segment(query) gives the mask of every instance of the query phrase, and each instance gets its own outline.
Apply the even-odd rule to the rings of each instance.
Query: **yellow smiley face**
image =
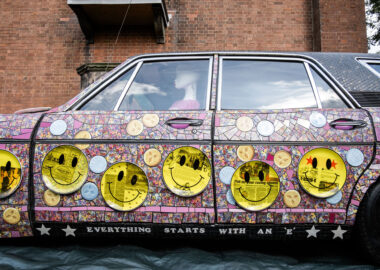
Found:
[[[346,168],[343,159],[335,152],[329,149],[323,148],[317,148],[310,151],[303,156],[299,164],[298,171],[298,177],[301,185],[305,190],[305,191],[314,196],[320,198],[325,198],[330,197],[337,193],[344,185],[346,178]]]
[[[109,168],[107,170],[104,174],[101,181],[101,192],[104,199],[111,208],[122,211],[130,211],[139,207],[146,199],[148,192],[148,180],[143,170],[134,164],[127,162],[121,162],[113,165]]]
[[[175,194],[185,197],[191,197],[200,194],[207,186],[211,177],[211,165],[206,155],[197,148],[189,147],[180,147],[171,152],[166,159],[163,166],[163,176],[166,186]]]
[[[87,177],[88,171],[88,163],[84,154],[76,147],[69,145],[62,145],[64,146],[59,146],[51,150],[44,159],[42,165],[42,177],[45,184],[48,188],[58,194],[69,194],[78,190],[84,183]]]
[[[235,172],[232,177],[231,184],[231,190],[234,198],[238,205],[247,210],[252,211],[259,211],[268,208],[277,198],[280,188],[280,184],[278,176],[274,169],[269,164],[259,161],[250,161],[240,166]]]
[[[21,166],[17,158],[11,153],[5,150],[0,150],[0,198],[4,198],[9,196],[17,189],[21,182]]]

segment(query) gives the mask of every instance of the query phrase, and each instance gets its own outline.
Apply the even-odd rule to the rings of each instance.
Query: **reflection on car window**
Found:
[[[122,102],[119,110],[201,110],[205,109],[207,90],[208,78],[209,60],[188,60],[184,61],[147,62],[142,65],[128,91],[126,96]]]
[[[93,98],[88,102],[81,107],[80,110],[93,110],[110,111],[114,110],[114,108],[124,88],[128,82],[133,72],[134,67],[120,77],[115,81],[102,90]]]
[[[368,63],[371,67],[379,73],[380,76],[380,63]]]
[[[320,76],[315,70],[314,68],[311,68],[311,72],[315,82],[316,87],[317,87],[322,106],[324,108],[347,108],[347,106],[339,97],[328,83],[323,79]]]
[[[297,62],[246,60],[223,60],[223,66],[221,100],[221,109],[273,109],[298,108],[317,107],[317,105],[311,85],[305,69],[303,63]]]

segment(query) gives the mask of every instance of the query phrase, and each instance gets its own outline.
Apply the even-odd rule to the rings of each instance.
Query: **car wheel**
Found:
[[[380,264],[380,182],[370,188],[365,195],[360,205],[356,223],[356,229],[358,240],[363,250],[375,263]]]

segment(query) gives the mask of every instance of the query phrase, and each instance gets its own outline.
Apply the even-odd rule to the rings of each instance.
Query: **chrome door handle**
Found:
[[[202,119],[198,119],[180,118],[173,118],[175,119],[170,119],[165,122],[165,124],[175,128],[185,128],[189,126],[200,126],[203,124],[203,120]]]
[[[343,130],[349,130],[357,128],[363,128],[367,126],[367,124],[365,121],[361,120],[343,119],[338,119],[329,123],[329,125],[333,128]]]

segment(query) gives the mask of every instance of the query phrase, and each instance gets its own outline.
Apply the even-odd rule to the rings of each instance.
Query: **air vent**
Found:
[[[362,107],[380,107],[380,92],[350,92],[350,93]]]

